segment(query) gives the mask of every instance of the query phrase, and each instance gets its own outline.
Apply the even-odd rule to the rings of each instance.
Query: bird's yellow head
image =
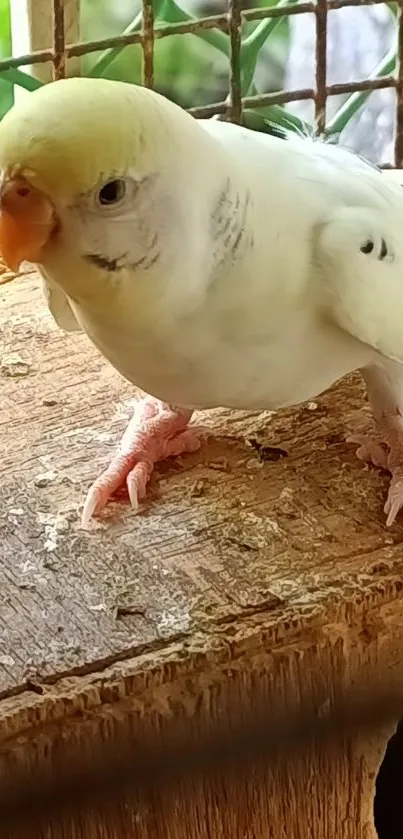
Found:
[[[0,124],[0,250],[7,265],[15,271],[24,260],[45,265],[62,243],[74,249],[80,247],[82,257],[97,260],[100,267],[115,264],[135,246],[134,220],[143,218],[138,234],[145,246],[152,233],[144,220],[150,207],[150,189],[140,186],[153,184],[156,172],[160,171],[165,147],[169,147],[170,117],[175,112],[177,119],[193,120],[176,106],[145,88],[113,81],[77,78],[48,84],[31,94],[11,109]],[[164,194],[170,192],[165,186],[160,195],[164,205]],[[139,242],[132,261],[138,256]],[[169,213],[169,206],[162,208]]]

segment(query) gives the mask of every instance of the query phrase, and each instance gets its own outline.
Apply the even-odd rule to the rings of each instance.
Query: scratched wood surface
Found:
[[[111,725],[111,706],[124,717],[134,715],[139,732],[147,724],[158,729],[162,718],[185,713],[197,729],[200,714],[219,721],[234,695],[251,706],[258,687],[266,690],[272,708],[308,702],[324,706],[335,693],[376,676],[382,681],[391,671],[401,675],[403,558],[403,518],[390,530],[385,528],[383,509],[388,477],[361,465],[344,441],[346,433],[371,424],[359,376],[340,384],[314,402],[276,415],[215,411],[196,418],[206,428],[206,441],[198,454],[159,466],[141,513],[134,517],[124,497],[112,503],[87,532],[80,529],[80,511],[87,487],[109,459],[130,414],[135,391],[90,346],[85,336],[65,335],[55,325],[44,304],[37,277],[31,275],[0,287],[0,769],[4,757],[35,767],[44,757],[52,763],[71,739],[103,738]],[[316,839],[375,839],[372,812],[375,779],[393,724],[369,737],[359,734],[335,752],[317,749],[293,768],[280,766],[261,784],[249,776],[241,785],[184,794],[173,805],[163,798],[134,824],[130,809],[75,828],[77,837],[205,839],[306,839],[308,825],[319,825]]]
[[[368,586],[382,561],[388,571],[399,559],[403,520],[387,531],[382,511],[388,478],[374,470],[366,470],[343,440],[346,432],[370,422],[359,379],[343,383],[313,403],[277,415],[212,412],[199,419],[207,429],[207,440],[199,454],[160,466],[140,514],[134,516],[124,498],[109,505],[105,514],[87,532],[80,529],[79,513],[88,484],[108,462],[130,413],[134,391],[89,344],[85,336],[66,336],[57,328],[46,309],[37,279],[33,275],[0,287],[1,460],[0,465],[0,697],[32,680],[53,680],[58,674],[92,668],[192,633],[203,622],[229,621],[253,613],[273,611],[277,621],[327,600],[330,591],[350,590],[364,573]]]

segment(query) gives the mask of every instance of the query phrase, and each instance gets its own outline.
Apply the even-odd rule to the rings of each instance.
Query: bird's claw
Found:
[[[125,484],[127,489],[131,506],[136,513],[140,502],[146,495],[146,487],[154,465],[143,462],[136,463],[133,467],[132,461],[122,462],[123,458],[116,456],[108,467],[91,486],[87,494],[83,509],[81,521],[82,527],[87,527],[91,518],[102,510],[109,499],[119,487]]]
[[[187,427],[191,415],[190,411],[175,410],[157,400],[148,397],[137,403],[133,416],[121,440],[119,453],[115,456],[110,464],[89,489],[83,508],[81,523],[82,527],[87,527],[92,516],[99,513],[116,490],[125,484],[127,489],[131,505],[134,511],[138,510],[139,502],[145,498],[147,485],[157,461],[168,457],[196,451],[200,446],[200,441],[195,429],[191,429]]]
[[[347,437],[345,442],[353,444],[358,446],[356,453],[357,457],[362,461],[373,465],[378,468],[384,469],[388,469],[388,447],[383,441],[372,437],[360,434],[355,434]]]
[[[393,525],[399,512],[403,507],[403,466],[398,465],[403,461],[401,446],[393,448],[386,443],[373,437],[357,434],[348,437],[347,442],[352,443],[358,446],[356,453],[358,458],[363,461],[372,464],[376,467],[389,471],[391,475],[391,479],[387,499],[384,507],[384,511],[386,515],[386,526],[389,527]]]
[[[403,467],[395,467],[392,472],[392,476],[387,499],[384,507],[384,511],[387,517],[386,526],[389,527],[394,524],[396,518],[399,512],[403,507]]]

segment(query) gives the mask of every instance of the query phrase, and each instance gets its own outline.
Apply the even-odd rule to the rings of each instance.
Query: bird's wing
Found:
[[[394,191],[398,191],[403,183],[403,172],[383,171],[372,163],[344,147],[313,138],[305,137],[289,132],[287,139],[276,137],[268,133],[253,131],[229,122],[212,119],[199,120],[206,132],[220,141],[229,152],[234,152],[236,158],[243,156],[249,169],[261,168],[267,158],[267,172],[271,177],[270,188],[285,189],[290,188],[290,194],[295,197],[295,189],[299,182],[320,190],[323,195],[331,196],[333,204],[361,205],[378,206],[383,198],[388,203]],[[261,172],[261,183],[265,183],[264,172]],[[287,162],[286,168],[281,167],[282,160]]]
[[[384,170],[384,176],[389,182],[394,183],[398,186],[403,187],[403,169],[391,169],[389,170]]]
[[[54,283],[42,267],[39,271],[42,281],[43,290],[48,307],[54,319],[59,327],[67,332],[83,331],[83,330],[75,315],[68,297],[59,286]]]
[[[218,121],[205,121],[205,129],[216,136],[246,171],[251,183],[255,170],[261,178],[255,186],[255,195],[261,194],[262,188],[275,198],[275,213],[270,215],[270,206],[266,215],[277,235],[270,238],[270,225],[266,220],[268,253],[282,268],[282,277],[288,266],[287,289],[293,284],[299,290],[298,277],[306,273],[307,281],[304,287],[305,303],[320,311],[324,306],[327,315],[341,329],[391,360],[403,364],[403,332],[401,324],[403,255],[402,225],[403,221],[403,195],[400,174],[389,176],[376,167],[342,147],[297,137],[285,140]],[[284,252],[291,253],[289,264],[280,261]],[[305,240],[308,254],[299,245]],[[286,249],[291,241],[293,249]],[[297,282],[293,279],[293,265]]]
[[[403,214],[403,194],[400,199],[400,206],[381,202],[378,208],[363,206],[338,207],[330,211],[328,216],[317,232],[315,255],[323,293],[328,295],[329,311],[341,328],[393,361],[403,364],[403,335],[401,324],[403,249],[400,231]]]

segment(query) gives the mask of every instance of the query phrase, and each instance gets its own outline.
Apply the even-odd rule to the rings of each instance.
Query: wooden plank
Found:
[[[402,612],[402,518],[391,530],[385,528],[383,508],[388,479],[378,471],[365,469],[343,440],[346,433],[369,425],[370,419],[359,377],[346,380],[314,402],[276,415],[215,411],[196,418],[208,429],[201,452],[160,466],[141,514],[133,515],[125,499],[113,502],[87,532],[80,529],[80,510],[88,484],[106,464],[130,414],[134,389],[109,367],[84,336],[62,334],[48,313],[35,274],[0,286],[0,443],[0,771],[21,764],[34,772],[44,763],[55,770],[75,743],[103,742],[123,718],[140,739],[150,727],[161,736],[172,720],[186,719],[191,733],[225,718],[234,699],[253,709],[257,691],[267,696],[267,708],[326,707],[335,695],[372,680],[401,679]],[[49,835],[82,837],[206,839],[212,835],[226,839],[302,839],[317,825],[316,835],[336,839],[376,839],[372,812],[376,774],[394,722],[368,736],[360,733],[330,749],[316,746],[292,764],[280,762],[263,774],[221,779],[219,783],[182,785],[171,798],[163,794],[135,811],[121,802],[93,818],[76,816]]]
[[[382,511],[388,480],[375,470],[365,470],[343,440],[345,432],[368,422],[362,390],[355,379],[343,383],[313,404],[277,414],[246,415],[223,411],[207,413],[202,422],[212,433],[199,454],[160,466],[152,493],[136,517],[125,502],[113,503],[87,533],[79,528],[79,515],[86,488],[108,460],[129,415],[133,391],[89,345],[85,336],[65,335],[54,324],[42,300],[35,276],[0,287],[1,349],[1,435],[3,455],[0,467],[1,524],[0,567],[0,696],[21,689],[28,680],[52,681],[61,674],[86,670],[194,635],[202,626],[212,632],[220,625],[260,614],[270,615],[277,633],[284,633],[286,621],[303,622],[335,595],[351,598],[354,591],[369,597],[390,598],[401,566],[399,544],[403,532],[401,520],[392,530],[386,530]],[[262,461],[249,440],[288,451],[288,458]],[[379,568],[384,568],[382,593],[378,584]]]

